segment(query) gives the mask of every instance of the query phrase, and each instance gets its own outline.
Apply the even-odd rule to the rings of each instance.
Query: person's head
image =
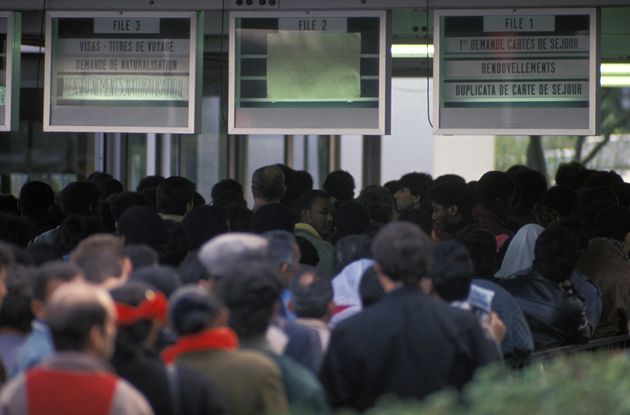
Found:
[[[188,285],[179,288],[169,297],[169,309],[168,314],[170,323],[178,336],[187,336],[197,334],[207,329],[223,325],[225,322],[225,316],[223,303],[215,295],[211,294],[204,288],[197,286]]]
[[[607,186],[611,187],[615,185],[623,183],[623,178],[619,174],[612,170],[609,171],[602,170],[596,171],[588,177],[584,184],[584,187],[588,187]]]
[[[203,264],[207,271],[209,276],[213,278],[222,278],[224,274],[240,262],[248,260],[268,258],[268,242],[264,237],[256,235],[243,233],[230,233],[228,234],[220,235],[205,243],[201,248],[198,255],[199,260]]]
[[[346,236],[362,234],[368,227],[370,223],[370,218],[367,210],[362,204],[356,201],[348,201],[340,204],[335,210],[335,218],[336,240]]]
[[[183,216],[193,207],[193,199],[195,192],[195,185],[192,181],[180,176],[172,176],[161,181],[156,190],[156,206],[158,213]]]
[[[354,179],[349,172],[342,170],[337,170],[328,174],[322,186],[324,190],[337,200],[348,201],[353,199],[354,195],[355,184]]]
[[[25,335],[31,330],[31,322],[34,316],[31,309],[32,291],[32,281],[33,271],[32,267],[13,265],[8,273],[6,285],[8,294],[0,305],[0,330],[13,330]]]
[[[283,283],[286,287],[291,279],[299,269],[300,259],[300,251],[293,234],[285,231],[270,231],[262,235],[267,239],[269,256],[272,263],[276,266]]]
[[[140,281],[148,284],[164,294],[167,297],[171,295],[181,284],[179,276],[176,270],[168,266],[160,266],[158,267],[144,267],[133,272],[130,278],[130,282],[136,282]]]
[[[369,237],[365,235],[349,235],[337,241],[334,246],[333,257],[333,265],[335,273],[339,273],[349,264],[357,260],[371,257],[370,245],[371,241]]]
[[[285,176],[281,169],[275,165],[268,165],[260,168],[254,171],[251,181],[252,193],[257,205],[261,205],[266,203],[279,202],[284,196],[286,191]]]
[[[124,355],[137,356],[142,354],[144,349],[151,349],[158,337],[159,330],[167,319],[168,303],[167,297],[163,293],[156,291],[151,285],[139,280],[127,282],[128,283],[111,291],[111,295],[115,303],[117,318],[116,355]]]
[[[502,219],[506,218],[512,207],[513,201],[515,194],[515,187],[513,179],[506,173],[498,171],[488,171],[479,180],[476,186],[476,202],[484,207],[493,211]]]
[[[120,191],[122,192],[115,193],[109,196],[106,201],[112,220],[116,223],[124,212],[127,209],[133,206],[142,206],[151,207],[151,204],[146,195],[138,192],[126,191]]]
[[[164,243],[164,222],[153,208],[142,206],[134,206],[125,210],[117,221],[118,233],[123,236],[126,244],[145,244],[157,250]]]
[[[566,186],[574,190],[575,190],[583,186],[589,175],[588,169],[578,162],[571,162],[569,163],[563,163],[559,166],[555,176],[555,181],[558,186]]]
[[[50,329],[55,350],[59,352],[68,351],[75,351],[84,352],[107,360],[113,352],[116,333],[116,327],[115,322],[116,314],[113,301],[108,293],[104,289],[80,282],[72,282],[59,287],[53,294],[48,304],[46,321]]]
[[[230,312],[229,324],[241,339],[250,339],[264,335],[277,309],[282,287],[276,268],[268,261],[245,261],[236,265],[222,281],[220,287],[221,297]]]
[[[4,243],[0,242],[0,305],[7,294],[7,287],[6,282],[8,273],[10,269],[13,265],[15,261],[15,257],[10,247]]]
[[[379,280],[374,266],[371,266],[366,269],[361,277],[361,280],[359,286],[359,292],[361,299],[361,304],[363,308],[365,308],[381,300],[385,296],[385,292]]]
[[[300,318],[320,319],[326,322],[329,318],[333,308],[333,287],[330,279],[313,272],[306,272],[293,279],[291,286],[292,297],[291,299],[293,311]]]
[[[124,250],[124,254],[129,258],[132,264],[133,269],[137,270],[144,267],[155,267],[159,265],[159,261],[158,252],[153,248],[147,245],[143,244],[131,244],[125,246]]]
[[[136,189],[137,192],[142,194],[146,196],[150,203],[152,207],[156,208],[156,192],[159,185],[164,179],[164,177],[157,175],[153,175],[151,176],[147,176],[141,179]]]
[[[417,226],[409,223],[401,222],[395,222],[386,225],[379,231],[372,243],[372,252],[381,283],[388,282],[382,278],[385,277],[390,281],[389,287],[384,285],[385,291],[392,290],[391,286],[401,283],[405,285],[415,285],[420,283],[422,279],[426,277],[432,261],[432,243],[428,236]]]
[[[580,248],[580,244],[578,236],[574,231],[566,227],[558,225],[553,225],[543,231],[537,239],[535,247],[535,256],[533,264],[533,269],[544,277],[554,281],[560,283],[569,279],[576,265],[579,256]]]
[[[25,248],[32,236],[30,226],[26,219],[11,213],[4,212],[0,212],[0,240],[20,247]]]
[[[32,280],[32,299],[31,306],[34,316],[41,319],[45,316],[47,304],[55,290],[59,288],[63,284],[84,279],[83,272],[78,266],[70,263],[59,261],[55,261],[44,265],[35,270]]]
[[[490,232],[481,229],[477,229],[457,237],[457,241],[467,248],[474,265],[475,276],[489,279],[496,273],[496,239]]]
[[[406,209],[401,211],[399,215],[398,220],[413,223],[421,228],[425,232],[430,235],[433,227],[432,223],[432,217],[423,209]]]
[[[474,201],[471,189],[466,183],[458,180],[449,180],[433,185],[429,190],[429,197],[432,202],[432,219],[434,226],[447,231],[452,227],[471,217]]]
[[[190,251],[177,268],[177,271],[183,285],[188,284],[192,284],[207,285],[209,277],[209,275],[206,269],[199,260],[197,251]]]
[[[320,190],[310,190],[302,194],[298,200],[297,204],[299,219],[300,223],[305,223],[313,227],[320,235],[324,239],[330,236],[334,230],[334,208],[331,197],[327,192]]]
[[[253,233],[260,234],[270,231],[279,230],[289,232],[293,232],[295,223],[295,213],[288,207],[280,203],[270,203],[259,207],[259,208],[254,211],[251,222],[251,230]]]
[[[132,270],[131,260],[124,254],[124,245],[122,239],[113,235],[103,234],[98,234],[89,237],[80,242],[74,251],[72,251],[70,258],[71,262],[79,266],[83,271],[87,282],[109,288],[121,285],[125,283]]]
[[[608,207],[601,210],[597,213],[589,227],[589,234],[590,238],[595,238],[599,237],[612,239],[620,242],[625,240],[630,230],[630,210],[624,207],[618,205],[616,206]]]
[[[298,191],[301,193],[305,191],[313,189],[313,178],[309,172],[304,170],[295,171],[297,184],[296,182]]]
[[[390,222],[393,218],[394,214],[395,204],[394,199],[387,188],[377,185],[369,185],[362,190],[356,200],[363,205],[368,212],[371,221],[376,223],[383,224]]]
[[[444,241],[435,245],[433,249],[433,262],[429,273],[432,283],[434,292],[445,302],[462,301],[466,300],[468,296],[472,279],[474,272],[474,265],[467,249],[461,243],[454,241]]]
[[[511,175],[515,183],[517,191],[517,199],[514,204],[515,208],[525,213],[530,213],[533,207],[541,198],[547,189],[547,181],[545,176],[538,171],[527,168]]]
[[[105,200],[110,196],[117,193],[122,192],[124,188],[121,182],[113,177],[110,177],[95,183],[97,187],[101,201]]]
[[[20,190],[18,202],[18,207],[22,216],[39,216],[46,215],[49,207],[54,203],[54,193],[51,187],[46,183],[39,181],[31,181],[24,184]]]
[[[394,195],[396,206],[399,211],[407,209],[412,209],[419,208],[423,200],[427,196],[427,192],[433,183],[432,177],[428,174],[424,173],[413,172],[403,175],[398,182],[400,183],[401,187]]]
[[[182,222],[187,231],[189,242],[189,248],[193,250],[198,249],[206,242],[216,236],[228,232],[228,225],[227,216],[224,210],[220,207],[203,205],[195,208],[187,213]]]
[[[558,222],[571,216],[575,211],[577,196],[575,191],[569,187],[565,186],[555,186],[548,189],[541,197],[539,201],[533,208],[533,213],[535,222],[543,226],[547,226]]]
[[[245,204],[243,188],[241,184],[237,180],[227,178],[219,181],[212,187],[211,192],[212,204],[220,206],[223,204],[219,202],[225,199],[223,196],[227,193],[234,195],[234,199],[241,202]]]
[[[88,182],[80,182],[76,181],[68,184],[62,189],[58,196],[58,201],[62,211],[65,216],[74,215],[93,215],[98,217],[100,214],[100,199],[97,187],[94,183]]]

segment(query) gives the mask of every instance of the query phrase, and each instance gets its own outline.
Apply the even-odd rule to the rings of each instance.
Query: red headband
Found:
[[[135,307],[125,304],[119,303],[115,303],[117,314],[117,323],[121,325],[128,325],[133,324],[140,320],[152,320],[165,321],[167,317],[168,301],[165,295],[159,291],[157,292],[150,291],[147,293],[150,293],[144,301]]]

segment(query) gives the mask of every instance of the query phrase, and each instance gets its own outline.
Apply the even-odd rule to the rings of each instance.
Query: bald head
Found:
[[[260,205],[268,203],[278,202],[283,198],[286,191],[284,172],[277,166],[271,165],[259,168],[252,174],[252,193],[257,205]]]
[[[248,260],[263,260],[268,258],[268,243],[266,239],[260,236],[246,233],[231,233],[218,236],[203,245],[199,253],[199,259],[206,269],[209,275],[213,277],[221,277],[233,267],[240,262]]]
[[[60,286],[53,294],[47,306],[47,315],[46,320],[50,328],[56,351],[78,351],[87,352],[105,358],[109,356],[113,350],[113,345],[115,334],[115,310],[113,301],[108,293],[104,289],[82,282],[72,282]]]

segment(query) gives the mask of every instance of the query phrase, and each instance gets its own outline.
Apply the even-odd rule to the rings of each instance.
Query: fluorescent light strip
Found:
[[[433,58],[434,52],[434,45],[414,44],[393,44],[391,50],[393,58],[426,58],[428,53],[429,58]]]

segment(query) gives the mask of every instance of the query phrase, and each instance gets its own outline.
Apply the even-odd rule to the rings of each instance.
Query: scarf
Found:
[[[183,354],[194,352],[216,349],[223,350],[233,350],[239,347],[238,339],[235,333],[232,329],[225,327],[207,329],[197,334],[183,336],[173,345],[168,347],[162,352],[161,357],[164,362],[168,364],[175,362],[176,358]]]

